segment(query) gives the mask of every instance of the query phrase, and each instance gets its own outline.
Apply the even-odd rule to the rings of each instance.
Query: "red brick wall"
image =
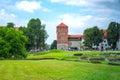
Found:
[[[68,44],[68,27],[57,27],[57,43],[60,44]]]

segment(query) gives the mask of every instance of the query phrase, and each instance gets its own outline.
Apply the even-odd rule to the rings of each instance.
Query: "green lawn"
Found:
[[[27,58],[53,58],[62,59],[66,59],[71,58],[76,60],[77,59],[79,58],[77,57],[70,57],[69,54],[82,54],[80,53],[85,54],[92,54],[93,56],[97,56],[97,54],[101,54],[112,53],[110,52],[115,53],[120,53],[120,51],[109,51],[105,52],[95,51],[74,51],[76,52],[72,51],[56,51],[58,50],[54,51],[46,52],[36,53],[30,54],[30,52]]]
[[[70,61],[52,60],[0,60],[0,80],[120,80],[120,67],[118,66],[112,66],[104,64],[96,64],[88,63],[78,62]]]
[[[81,54],[93,54],[94,55],[102,53],[107,53],[105,52],[96,51],[96,52],[91,51],[93,52],[89,51],[74,51],[76,52],[70,51],[63,51],[55,52],[57,51],[54,51],[50,52],[46,52],[44,53],[40,52],[42,53],[37,53],[29,54],[27,58],[61,58],[59,59],[68,57],[68,54],[83,53]]]
[[[118,66],[114,66],[106,64],[108,63],[98,64],[88,63],[88,61],[82,61],[76,62],[74,61],[79,59],[78,58],[77,56],[73,56],[71,57],[67,55],[72,54],[78,53],[87,54],[91,54],[95,56],[96,57],[101,57],[96,55],[103,53],[101,54],[110,53],[108,52],[92,51],[74,52],[62,51],[55,50],[48,52],[44,52],[38,53],[28,54],[28,59],[33,58],[56,58],[60,60],[0,60],[0,80],[120,80],[120,76],[119,78],[120,72],[120,67]],[[116,52],[113,53],[120,53],[120,51]],[[66,60],[63,60],[64,59]],[[67,60],[69,61],[66,61]]]

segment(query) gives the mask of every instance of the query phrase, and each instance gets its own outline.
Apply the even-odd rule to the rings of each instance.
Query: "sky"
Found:
[[[120,23],[120,0],[0,0],[0,26],[7,26],[5,25],[9,22],[13,22],[14,23],[16,27],[22,26],[26,26],[30,19],[34,18],[38,18],[41,20],[42,24],[45,24],[46,26],[46,30],[49,36],[46,42],[49,44],[50,44],[54,41],[52,40],[56,40],[56,26],[60,24],[62,22],[66,24],[69,28],[69,34],[83,34],[85,29],[95,26],[97,26],[101,29],[107,29],[110,22],[116,22]]]

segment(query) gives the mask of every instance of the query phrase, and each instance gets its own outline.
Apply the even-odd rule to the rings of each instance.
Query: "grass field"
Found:
[[[42,52],[40,53],[29,54],[28,57],[29,58],[63,58],[67,56],[69,54],[81,53],[84,54],[93,54],[94,55],[102,53],[106,53],[107,52],[102,52],[98,51],[94,52],[95,51],[52,51],[43,53]]]
[[[94,64],[90,63],[76,62],[70,61],[52,60],[1,60],[0,63],[0,80],[120,80],[120,67],[118,66],[111,66],[103,64]]]
[[[29,54],[27,58],[30,59],[30,58],[34,59],[39,58],[56,58],[60,60],[0,60],[0,80],[120,80],[120,67],[118,66],[107,65],[106,63],[104,64],[95,64],[82,61],[76,62],[75,60],[78,59],[78,57],[68,57],[68,54],[82,53],[83,54],[91,54],[95,56],[102,53],[103,54],[108,53],[110,52],[102,52],[98,51],[94,52],[89,51],[77,52],[71,52],[59,51],[56,50],[54,51],[40,53],[37,53]],[[118,52],[113,52],[116,53],[120,53]],[[71,59],[75,59],[73,60],[69,60]],[[63,60],[64,59],[66,60]]]
[[[116,53],[120,53],[120,51],[109,51],[105,52],[95,51],[55,51],[57,50],[53,51],[55,50],[52,51],[43,53],[41,52],[42,53],[37,53],[29,54],[27,58],[53,58],[62,59],[66,59],[70,58],[69,55],[70,54],[77,54],[75,53],[80,54],[82,53],[83,54],[90,54],[94,56],[98,55],[96,54],[101,54],[112,53],[112,52]],[[78,59],[78,57],[73,57],[74,59]]]

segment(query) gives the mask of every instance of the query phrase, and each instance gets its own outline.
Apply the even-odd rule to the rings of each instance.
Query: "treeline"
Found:
[[[111,22],[108,26],[108,28],[106,30],[106,36],[103,31],[104,30],[100,30],[97,26],[95,26],[91,28],[87,28],[84,32],[84,45],[89,48],[92,48],[92,44],[94,44],[98,46],[100,42],[102,42],[104,37],[107,39],[108,43],[111,47],[113,49],[117,48],[116,47],[117,41],[119,41],[120,37],[120,23],[115,22]]]
[[[28,23],[27,26],[22,27],[24,26],[19,27],[19,29],[16,29],[16,27],[14,27],[15,24],[11,22],[7,23],[7,25],[3,27],[2,25],[0,28],[0,58],[25,58],[27,57],[26,50],[28,51],[33,50],[42,50],[46,48],[46,44],[45,42],[48,37],[48,35],[45,29],[45,25],[41,24],[40,18],[39,20],[38,18],[36,19],[32,18]]]

